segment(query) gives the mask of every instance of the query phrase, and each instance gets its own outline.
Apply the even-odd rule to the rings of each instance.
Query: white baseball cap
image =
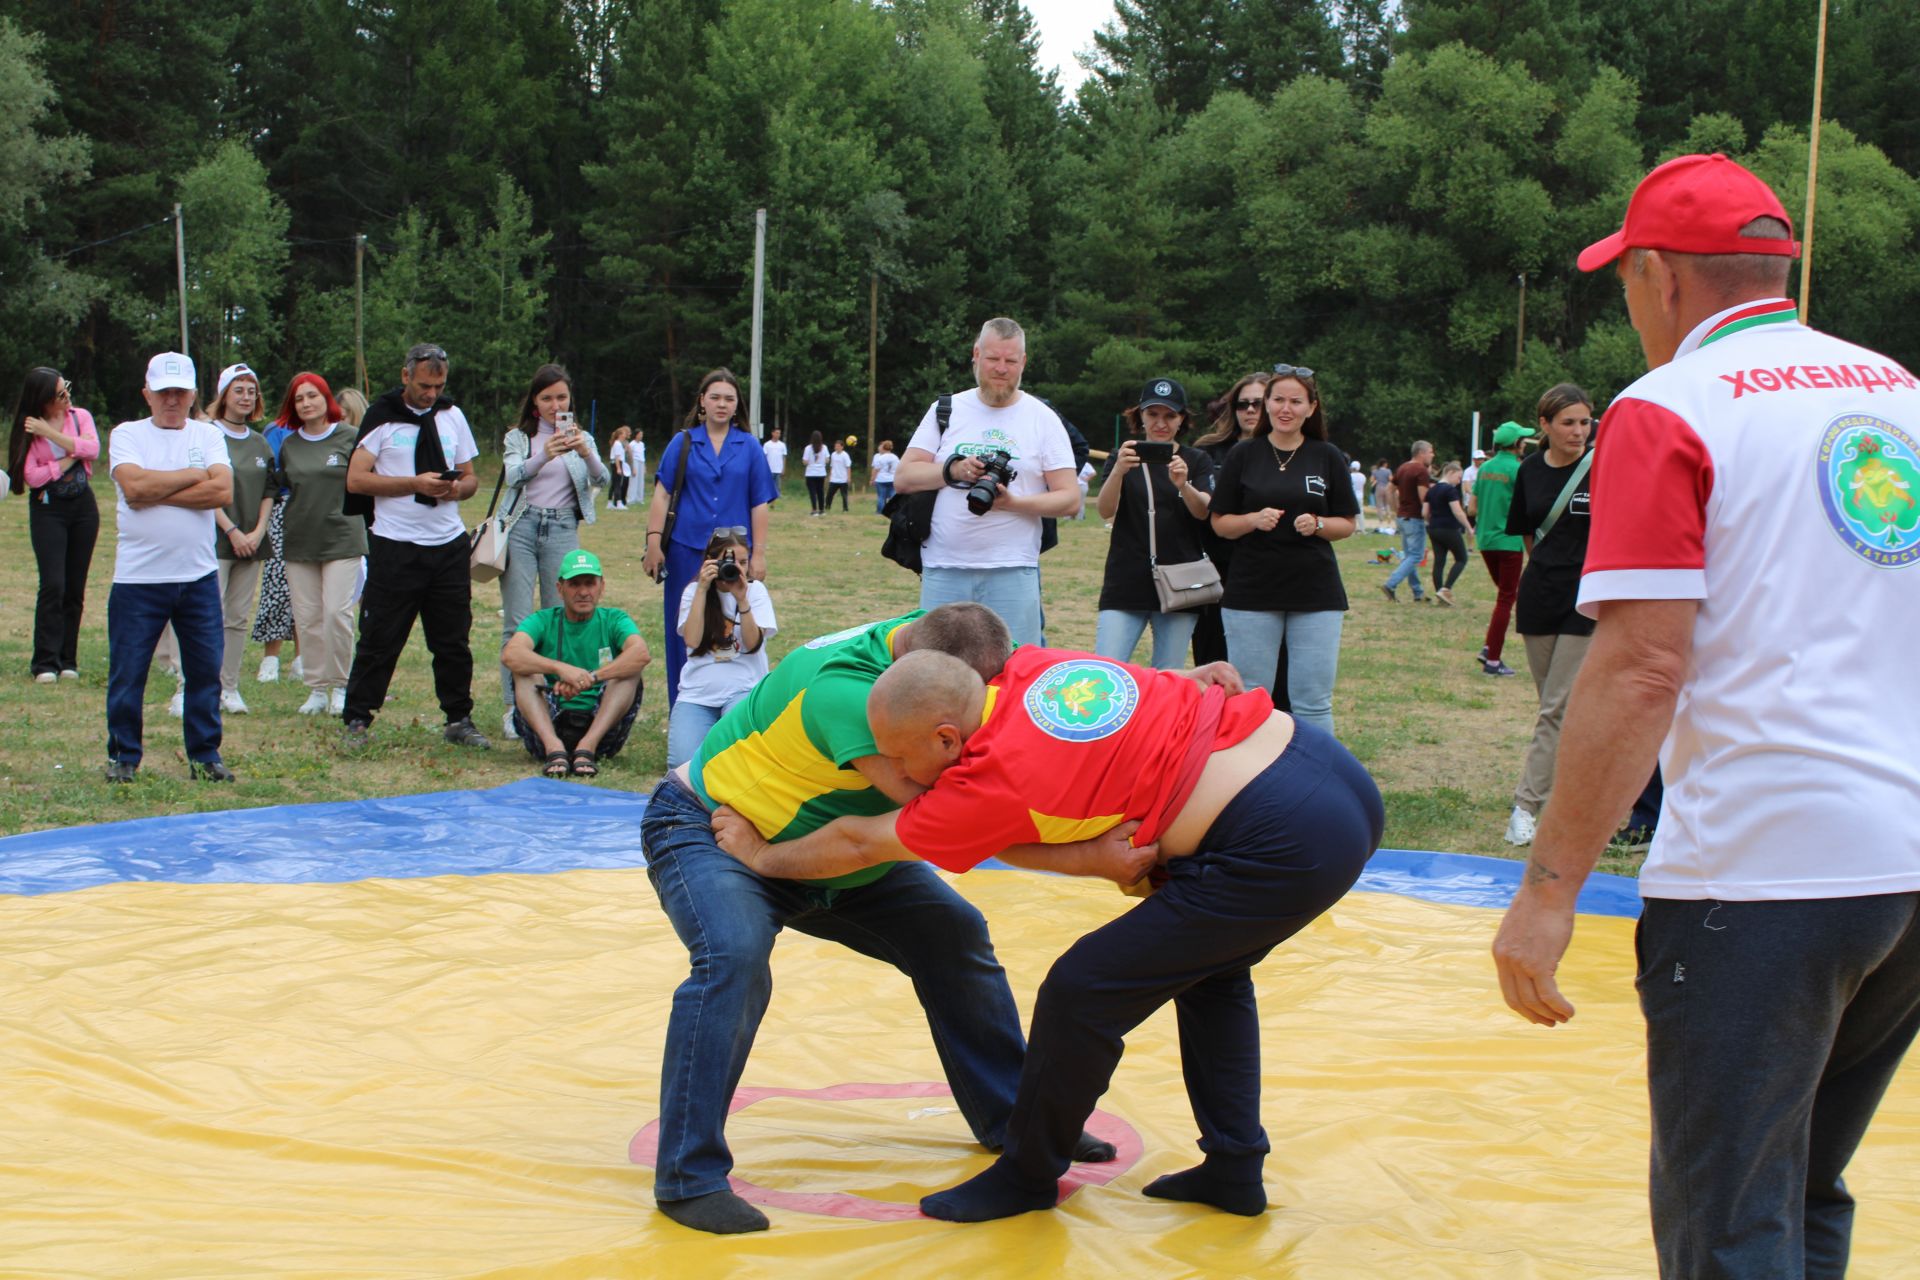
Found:
[[[1473,450],[1472,456],[1476,460],[1481,460],[1487,457],[1486,450],[1477,448]]]
[[[222,370],[218,377],[214,399],[216,404],[232,382],[241,377],[252,378],[257,387],[260,381],[257,374],[245,363],[237,363]]]
[[[193,363],[186,355],[175,352],[163,352],[153,357],[149,362],[146,375],[146,388],[152,391],[171,389],[197,390],[197,378]]]

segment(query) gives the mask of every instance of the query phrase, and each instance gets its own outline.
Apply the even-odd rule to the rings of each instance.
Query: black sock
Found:
[[[1200,1166],[1159,1178],[1143,1188],[1143,1195],[1175,1201],[1202,1203],[1242,1216],[1257,1216],[1265,1211],[1268,1202],[1261,1182],[1228,1181],[1203,1162]]]
[[[1106,1163],[1116,1158],[1117,1150],[1113,1144],[1100,1139],[1083,1130],[1075,1146],[1072,1156],[1073,1162]]]
[[[734,1234],[768,1229],[770,1224],[765,1215],[729,1189],[687,1199],[656,1202],[660,1211],[683,1226],[715,1234]]]
[[[965,1183],[923,1198],[919,1205],[926,1216],[956,1222],[978,1222],[1008,1217],[1031,1211],[1052,1208],[1058,1200],[1058,1185],[1050,1182],[1044,1190],[1037,1190],[1018,1180],[1000,1160]]]

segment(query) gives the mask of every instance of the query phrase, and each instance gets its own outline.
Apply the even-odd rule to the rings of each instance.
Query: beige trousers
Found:
[[[1556,635],[1523,635],[1528,664],[1538,692],[1539,707],[1531,741],[1526,752],[1522,777],[1514,797],[1515,805],[1538,817],[1551,792],[1559,738],[1571,688],[1592,640],[1590,636]]]
[[[220,678],[222,691],[237,691],[240,670],[249,636],[263,566],[261,559],[221,559],[217,561],[217,573],[222,602],[224,641]]]
[[[346,687],[354,645],[354,615],[353,594],[361,562],[357,557],[321,562],[284,561],[296,633],[300,636],[303,679],[310,690],[321,691]]]

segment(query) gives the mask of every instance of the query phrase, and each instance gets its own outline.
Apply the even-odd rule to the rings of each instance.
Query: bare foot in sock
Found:
[[[730,1190],[724,1190],[682,1200],[657,1202],[657,1207],[670,1218],[686,1227],[715,1234],[735,1234],[769,1229],[770,1224],[765,1215]]]
[[[1224,1181],[1204,1164],[1191,1169],[1159,1178],[1142,1189],[1144,1195],[1175,1201],[1202,1203],[1242,1216],[1256,1216],[1266,1211],[1267,1201],[1262,1184]]]
[[[930,1217],[957,1222],[983,1222],[1054,1207],[1058,1199],[1058,1184],[1050,1182],[1044,1189],[1034,1188],[1016,1179],[1000,1161],[973,1178],[948,1190],[924,1197],[920,1203],[921,1211]]]

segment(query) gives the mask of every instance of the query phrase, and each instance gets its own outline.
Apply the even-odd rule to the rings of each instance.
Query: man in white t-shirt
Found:
[[[107,781],[133,782],[143,755],[143,702],[149,667],[162,630],[171,622],[184,684],[182,724],[191,777],[229,783],[235,777],[221,760],[220,669],[224,643],[222,604],[215,552],[215,512],[232,501],[231,464],[223,435],[214,425],[188,417],[198,387],[194,366],[185,355],[167,351],[149,361],[143,395],[151,416],[115,427],[110,438],[111,475],[118,494],[115,570],[108,606]]]
[[[1461,486],[1463,497],[1471,499],[1474,484],[1477,479],[1480,463],[1486,459],[1487,455],[1486,450],[1476,447],[1472,452],[1471,463],[1463,470]]]
[[[437,345],[419,344],[410,349],[403,365],[402,385],[373,400],[363,420],[346,479],[349,494],[371,497],[368,563],[359,634],[348,679],[343,716],[347,746],[363,745],[417,617],[432,657],[436,695],[446,720],[443,736],[449,743],[486,750],[491,745],[472,723],[471,585],[468,540],[458,505],[478,488],[472,462],[478,451],[464,413],[444,394],[449,368],[447,353]]]
[[[1043,517],[1072,517],[1081,504],[1072,449],[1062,421],[1048,405],[1019,389],[1026,358],[1025,333],[1012,319],[996,318],[985,323],[971,352],[978,386],[953,396],[950,421],[944,435],[939,431],[937,405],[929,407],[903,454],[895,484],[902,494],[939,489],[928,539],[922,550],[922,609],[971,600],[993,608],[1007,625],[1016,645],[1044,642],[1038,561]],[[969,508],[968,491],[988,473],[984,459],[999,451],[1016,474],[1010,484],[997,485],[990,508],[977,515]]]
[[[775,427],[769,430],[767,438],[762,447],[770,472],[774,478],[777,490],[783,480],[785,463],[788,455],[788,448],[785,442],[783,428]]]
[[[1556,1025],[1574,1014],[1553,977],[1574,929],[1574,896],[1659,757],[1667,786],[1664,812],[1638,883],[1644,903],[1636,943],[1653,1119],[1651,1217],[1663,1277],[1839,1277],[1845,1272],[1854,1204],[1841,1177],[1920,1022],[1920,692],[1905,648],[1920,626],[1920,381],[1887,357],[1802,326],[1784,293],[1797,247],[1785,208],[1757,177],[1724,156],[1693,155],[1659,166],[1632,195],[1622,230],[1579,255],[1583,271],[1615,264],[1651,370],[1610,405],[1593,466],[1594,500],[1578,608],[1599,620],[1564,723],[1554,787],[1494,950],[1506,1001],[1534,1023]]]

